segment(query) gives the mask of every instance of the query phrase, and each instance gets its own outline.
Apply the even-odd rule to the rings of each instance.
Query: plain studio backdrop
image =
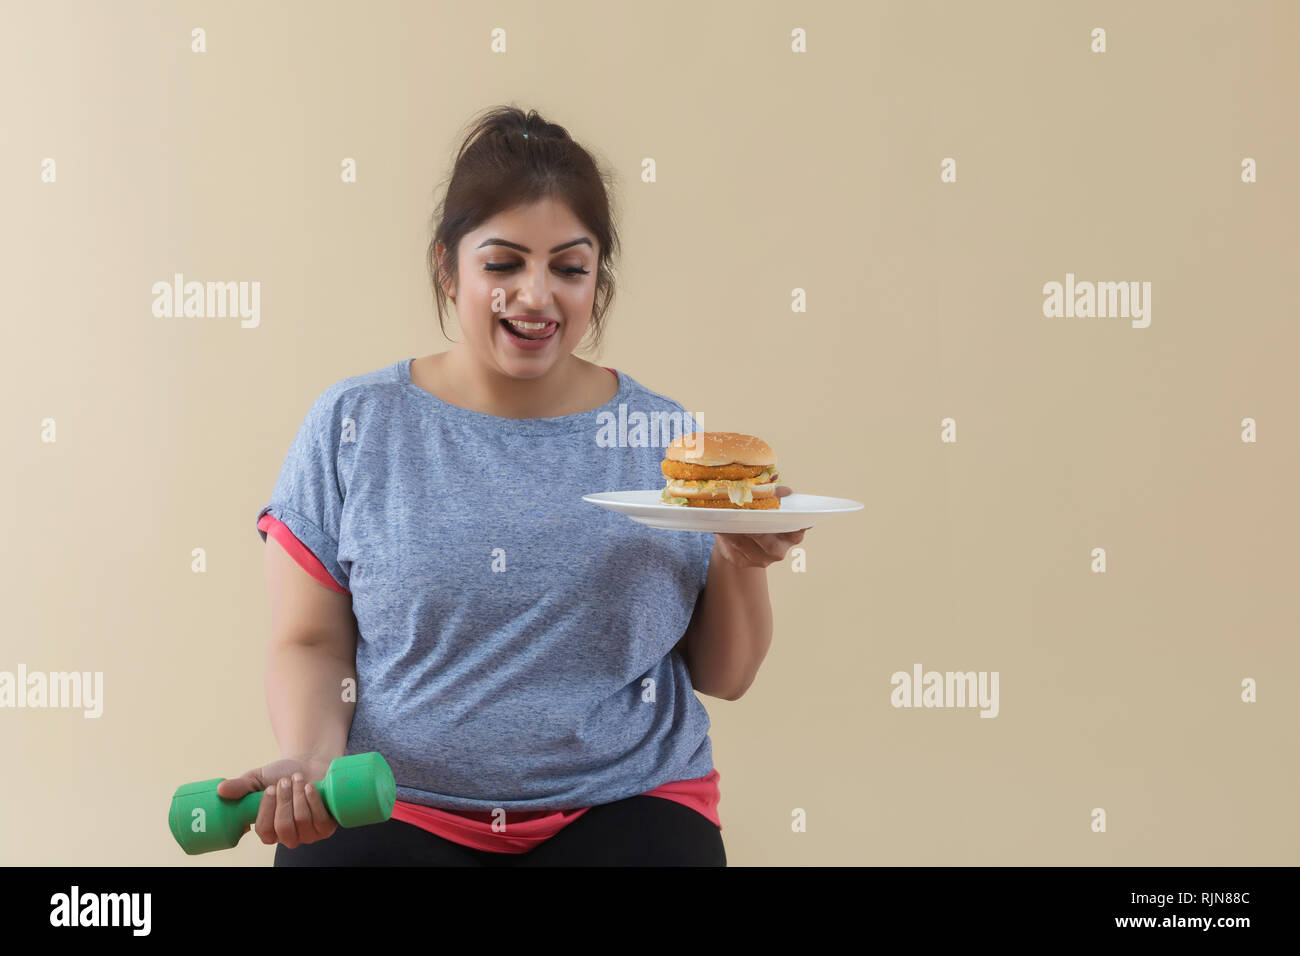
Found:
[[[423,258],[435,195],[471,115],[510,102],[559,123],[613,171],[624,247],[604,351],[582,357],[620,369],[705,416],[706,428],[758,434],[775,446],[783,479],[794,491],[859,499],[866,510],[821,521],[804,538],[806,571],[787,560],[768,571],[777,629],[756,684],[737,703],[707,698],[729,864],[1297,864],[1297,574],[1300,456],[1296,266],[1300,258],[1299,6],[1292,3],[493,3],[25,3],[0,9],[0,191],[7,338],[0,395],[5,461],[1,671],[102,673],[102,715],[66,708],[0,708],[0,863],[181,865],[164,817],[176,785],[241,772],[277,756],[262,689],[270,619],[256,515],[310,403],[333,381],[443,348]],[[894,707],[891,674],[923,670],[998,673],[999,710]],[[154,316],[154,282],[258,282],[259,320]],[[1044,315],[1046,285],[1149,282],[1148,318]],[[195,865],[269,864],[274,851],[252,837]]]

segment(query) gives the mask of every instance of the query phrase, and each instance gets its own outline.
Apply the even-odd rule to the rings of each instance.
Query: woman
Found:
[[[734,700],[748,688],[771,641],[772,622],[765,570],[804,535],[738,535],[656,531],[580,500],[589,492],[661,487],[664,437],[614,448],[596,440],[603,422],[633,413],[676,415],[684,432],[697,427],[685,408],[619,372],[572,355],[590,329],[597,343],[613,291],[610,264],[618,246],[602,176],[591,156],[559,127],[514,107],[485,113],[464,141],[438,214],[429,259],[441,325],[448,300],[455,303],[464,339],[449,350],[342,380],[324,390],[305,418],[257,525],[266,544],[273,630],[266,691],[281,759],[220,784],[225,798],[265,790],[255,829],[265,844],[278,843],[274,865],[726,865],[707,713],[693,691]],[[392,820],[366,827],[340,830],[311,787],[335,756],[371,750],[384,754],[399,786]]]

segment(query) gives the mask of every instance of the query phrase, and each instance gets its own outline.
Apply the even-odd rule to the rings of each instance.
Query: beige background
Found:
[[[1292,3],[779,3],[372,3],[86,3],[7,2],[0,11],[2,245],[8,320],[2,388],[5,618],[0,669],[103,671],[104,716],[61,710],[0,710],[0,840],[4,864],[270,864],[273,851],[250,836],[231,852],[185,858],[164,823],[177,784],[238,773],[277,756],[262,689],[269,613],[254,513],[268,498],[289,443],[312,400],[335,380],[443,348],[422,259],[434,199],[467,119],[485,106],[513,102],[562,125],[616,171],[625,253],[601,362],[705,414],[708,427],[767,437],[794,490],[860,499],[866,511],[821,522],[807,535],[808,573],[769,569],[777,636],[754,687],[735,704],[707,697],[730,864],[1297,864],[1297,484],[1300,468],[1297,307],[1300,7]],[[892,708],[889,676],[916,663],[938,670],[999,670],[1001,714]],[[177,272],[200,281],[261,281],[262,321],[152,318],[150,285]],[[1150,328],[1119,319],[1045,319],[1041,286],[1073,272],[1080,280],[1152,282]],[[492,27],[507,29],[508,53],[488,52]],[[359,183],[339,183],[345,156],[358,160]],[[808,30],[808,53],[789,52],[793,27]],[[1108,53],[1089,52],[1092,28],[1107,29]],[[1259,183],[1239,181],[1244,156],[1257,159]],[[945,156],[958,160],[958,182],[938,182]],[[207,29],[207,53],[188,51],[193,27]],[[957,420],[958,443],[940,443],[942,418]],[[1242,679],[1258,680],[1259,703],[1240,701]],[[1092,548],[1107,549],[1108,573],[1090,571]],[[1240,441],[1242,418],[1258,421],[1258,443]],[[658,182],[639,182],[645,156],[658,161]],[[39,182],[43,158],[57,161],[57,184]],[[791,289],[807,289],[808,312],[791,312]],[[1108,811],[1107,833],[1091,832],[1092,808]],[[57,420],[57,444],[39,440],[44,418]],[[207,573],[190,571],[194,547],[207,550]],[[807,833],[790,832],[795,807],[808,812]]]

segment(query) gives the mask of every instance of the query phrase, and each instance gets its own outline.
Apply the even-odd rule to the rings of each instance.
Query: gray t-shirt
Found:
[[[696,423],[683,406],[619,372],[618,394],[601,409],[553,418],[508,419],[450,405],[414,384],[405,358],[389,367],[337,381],[317,397],[293,441],[268,504],[259,511],[283,522],[350,594],[359,627],[357,701],[346,753],[378,750],[393,768],[399,800],[450,810],[554,810],[593,806],[648,792],[663,783],[701,777],[713,771],[709,715],[695,694],[684,661],[674,651],[707,579],[713,534],[652,529],[581,499],[590,492],[663,488],[663,446]]]

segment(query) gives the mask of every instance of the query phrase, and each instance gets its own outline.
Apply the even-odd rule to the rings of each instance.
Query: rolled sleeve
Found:
[[[260,525],[263,516],[269,514],[287,527],[300,542],[310,550],[339,585],[346,591],[349,587],[349,576],[338,563],[339,539],[345,494],[339,479],[337,454],[339,426],[333,415],[333,402],[323,395],[312,406],[297,433],[286,456],[269,502],[256,513],[255,525]],[[259,526],[258,533],[265,543],[268,532]]]

